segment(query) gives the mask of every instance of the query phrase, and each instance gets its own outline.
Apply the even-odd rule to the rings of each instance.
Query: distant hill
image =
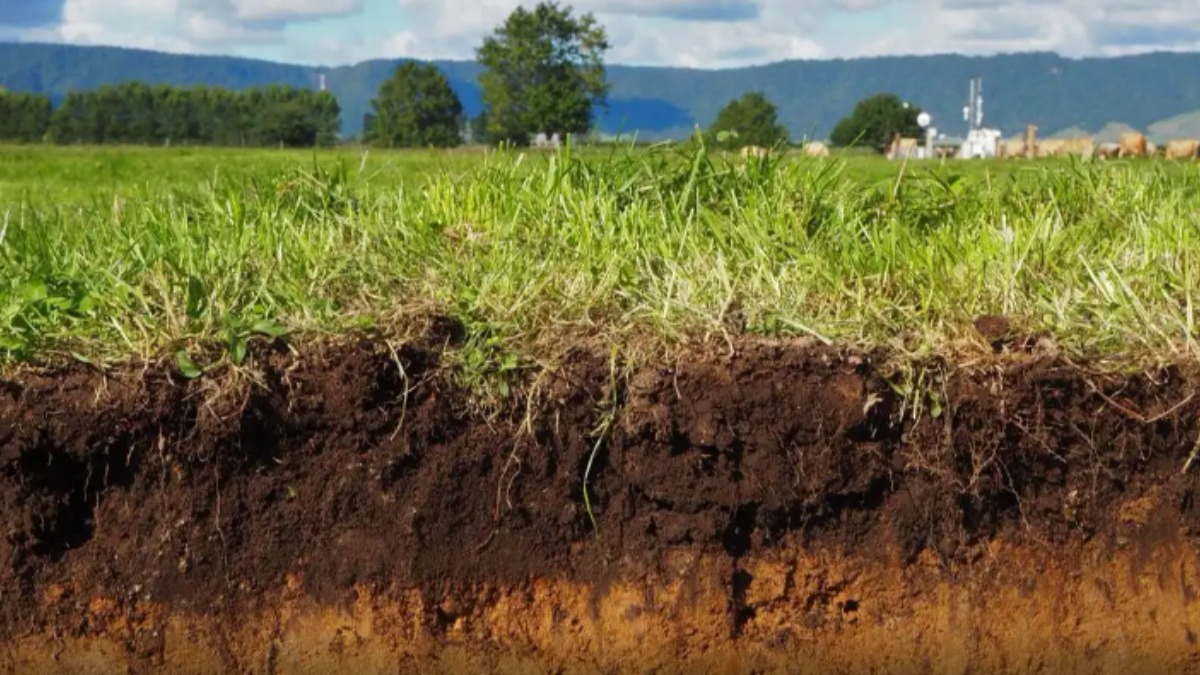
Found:
[[[1067,139],[1087,136],[1092,134],[1088,130],[1076,126],[1072,126],[1065,129],[1061,129],[1053,133],[1044,135],[1039,132],[1039,136],[1052,139]]]
[[[685,136],[697,124],[708,126],[725,103],[749,90],[760,89],[779,107],[781,119],[794,137],[823,137],[862,97],[889,90],[931,112],[936,127],[948,134],[961,135],[968,78],[983,77],[986,120],[1009,136],[1022,133],[1027,122],[1037,123],[1041,134],[1065,128],[1100,129],[1113,120],[1140,129],[1200,109],[1200,53],[1167,53],[1075,60],[1048,53],[1023,53],[983,57],[946,55],[780,62],[762,66],[722,70],[610,66],[608,75],[613,84],[610,109],[599,117],[600,130],[610,133],[622,130],[653,139]],[[133,79],[182,85],[202,83],[237,88],[277,83],[316,87],[319,73],[326,73],[328,86],[341,102],[343,133],[357,133],[371,98],[398,61],[375,60],[348,66],[321,69],[234,57],[188,56],[125,48],[0,43],[0,86],[15,90],[47,93],[56,99],[70,90]],[[482,108],[477,82],[478,64],[465,61],[437,61],[471,115]]]
[[[1142,131],[1151,142],[1162,144],[1172,139],[1189,138],[1200,138],[1200,111],[1189,112],[1153,123],[1141,130],[1120,122],[1109,122],[1094,131],[1075,126],[1059,130],[1044,137],[1062,139],[1092,136],[1097,143],[1115,142],[1119,141],[1121,134],[1128,131]]]
[[[1170,138],[1200,138],[1200,110],[1167,118],[1149,126],[1148,135],[1153,141],[1162,142]]]
[[[1095,141],[1099,143],[1119,142],[1121,135],[1125,132],[1138,131],[1129,125],[1118,122],[1109,122],[1093,134]]]

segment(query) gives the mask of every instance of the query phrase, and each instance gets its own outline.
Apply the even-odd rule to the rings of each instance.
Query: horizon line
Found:
[[[1200,50],[1179,50],[1157,49],[1139,53],[1106,56],[1102,55],[1073,57],[1051,50],[1007,51],[984,54],[970,54],[958,52],[941,52],[925,54],[908,54],[904,53],[846,57],[784,59],[757,64],[726,67],[705,67],[637,64],[605,62],[603,66],[627,69],[651,69],[700,72],[732,72],[766,68],[795,63],[840,63],[893,59],[959,58],[973,60],[1036,56],[1049,56],[1071,62],[1127,60],[1161,55],[1186,56],[1200,55]],[[232,59],[315,70],[330,70],[356,67],[366,64],[382,62],[415,61],[427,63],[477,64],[476,59],[433,59],[403,56],[374,58],[337,65],[322,64],[312,65],[286,61],[224,53],[192,52],[179,52],[111,44],[80,44],[60,42],[0,40],[0,47],[10,46],[15,47],[30,46],[75,49],[104,49],[198,59]]]

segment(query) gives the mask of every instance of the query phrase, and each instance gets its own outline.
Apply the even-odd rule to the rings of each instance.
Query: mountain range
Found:
[[[636,133],[643,139],[679,138],[690,134],[696,124],[707,128],[724,104],[750,90],[760,90],[779,108],[779,118],[794,138],[824,138],[839,119],[849,113],[858,99],[887,90],[930,112],[935,127],[947,134],[960,135],[966,130],[962,114],[971,77],[982,77],[986,127],[1000,128],[1006,136],[1020,134],[1028,123],[1038,124],[1040,136],[1071,129],[1091,133],[1129,127],[1150,131],[1152,136],[1200,135],[1200,62],[1200,53],[1163,52],[1121,57],[1073,59],[1052,53],[1031,52],[988,56],[941,55],[786,61],[760,66],[718,70],[608,65],[608,77],[612,85],[608,108],[597,112],[598,126],[603,133]],[[342,107],[342,135],[356,135],[376,90],[400,60],[373,60],[346,66],[320,68],[229,56],[185,55],[127,48],[30,43],[0,43],[0,88],[48,94],[56,103],[66,92],[129,80],[178,85],[207,84],[237,89],[274,83],[316,88],[322,75]],[[447,76],[470,116],[483,108],[477,77],[481,68],[472,61],[433,61]]]

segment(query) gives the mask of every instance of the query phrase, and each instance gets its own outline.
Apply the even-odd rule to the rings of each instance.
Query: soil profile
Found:
[[[0,380],[0,664],[6,672],[246,672],[1050,673],[1182,672],[1200,668],[1200,560],[1196,473],[1183,468],[1200,442],[1197,375],[1178,367],[1117,374],[1037,353],[975,368],[935,361],[885,373],[880,356],[800,341],[739,338],[730,349],[693,350],[614,378],[605,353],[580,347],[558,368],[519,385],[510,409],[484,415],[441,368],[445,337],[436,331],[400,349],[370,338],[297,351],[276,343],[253,351],[250,380],[185,379],[168,366],[100,372],[84,364],[18,371]]]

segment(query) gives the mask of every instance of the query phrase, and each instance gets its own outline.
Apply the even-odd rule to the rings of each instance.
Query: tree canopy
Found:
[[[316,92],[310,89],[275,86],[234,91],[218,87],[176,87],[131,81],[116,85],[105,85],[93,90],[69,92],[49,117],[47,135],[53,142],[100,144],[107,143],[217,145],[282,145],[294,147],[333,144],[337,138],[340,110],[337,100],[328,92]]]
[[[256,119],[256,133],[263,144],[274,146],[279,145],[287,147],[311,147],[317,144],[318,127],[315,119],[303,105],[296,101],[284,101],[271,104],[263,109]]]
[[[711,128],[711,132],[714,136],[723,131],[737,133],[730,136],[725,145],[735,147],[750,145],[769,147],[781,142],[786,143],[788,139],[787,129],[778,122],[776,106],[760,92],[752,91],[728,103],[719,113]]]
[[[569,7],[562,7],[553,1],[539,3],[532,12],[518,6],[477,50],[477,57],[484,70],[479,77],[483,101],[488,110],[486,135],[494,142],[528,143],[530,136],[540,132],[585,133],[591,126],[594,105],[606,105],[609,88],[602,59],[609,46],[605,32],[590,12],[576,18]]]
[[[368,142],[391,147],[457,147],[461,142],[461,121],[463,117],[463,106],[442,71],[435,66],[409,61],[399,65],[390,78],[383,83],[371,104],[374,114],[366,135]]]
[[[49,126],[51,114],[51,102],[48,96],[41,95],[7,92],[0,86],[0,141],[19,142],[37,142],[42,140]]]
[[[890,145],[896,133],[904,137],[919,137],[923,133],[917,121],[921,109],[915,105],[905,104],[897,95],[890,93],[880,93],[864,99],[857,103],[850,115],[838,122],[830,135],[830,139],[834,145],[845,147],[851,145],[869,146],[882,151]]]

